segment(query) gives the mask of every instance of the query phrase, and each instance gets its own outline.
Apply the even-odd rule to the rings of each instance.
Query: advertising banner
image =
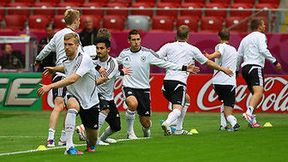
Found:
[[[191,99],[191,103],[188,111],[193,112],[219,112],[219,110],[221,103],[218,99],[212,87],[211,81],[212,75],[208,74],[198,75],[191,75],[188,80],[187,88],[187,92]],[[288,75],[270,75],[265,77],[264,94],[259,105],[258,112],[263,112],[288,113]],[[164,74],[152,74],[150,78],[151,92],[151,106],[153,112],[165,112],[169,111],[167,107],[168,107],[168,103],[162,94],[161,89],[163,82]],[[237,112],[241,112],[246,111],[246,107],[251,96],[247,86],[245,82],[241,76],[237,77],[236,101],[235,108]],[[124,110],[127,106],[125,105],[124,98],[122,91],[122,80],[120,76],[116,81],[114,86],[115,102],[119,110]],[[52,95],[49,93],[43,96],[43,110],[51,110],[53,106]],[[43,78],[43,83],[47,83],[50,82],[50,78]]]
[[[39,87],[39,82],[40,84],[42,79],[41,77],[41,73],[21,73],[23,74],[17,73],[0,73],[0,110],[41,110],[41,101],[42,103],[41,97],[37,96],[36,92]]]

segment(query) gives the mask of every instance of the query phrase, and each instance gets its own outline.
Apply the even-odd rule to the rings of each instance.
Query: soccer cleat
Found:
[[[128,133],[127,135],[127,139],[133,139],[131,140],[136,139],[137,139],[139,138],[135,135],[134,131],[133,133]]]
[[[66,146],[66,141],[62,141],[61,138],[58,142],[58,146]]]
[[[111,138],[107,138],[107,139],[103,141],[110,144],[114,144],[118,142],[116,140]]]
[[[186,130],[182,129],[183,130],[177,130],[173,133],[176,135],[192,135],[192,133]]]
[[[151,136],[151,132],[150,129],[146,129],[142,127],[142,132],[143,130],[144,137],[150,137]]]
[[[83,152],[79,151],[74,147],[71,147],[63,153],[66,155],[83,155]]]
[[[55,147],[55,144],[54,139],[51,139],[47,140],[47,147]]]
[[[87,146],[87,149],[84,151],[89,152],[95,152],[96,150],[96,146]]]
[[[171,135],[172,134],[171,129],[170,127],[164,124],[161,125],[161,126],[164,132],[164,135],[167,136]]]
[[[253,122],[251,125],[249,122],[248,126],[251,128],[263,128],[263,126],[262,126],[257,122]]]
[[[110,144],[108,143],[107,143],[99,139],[98,141],[97,139],[96,145],[104,146],[108,146]]]
[[[220,124],[219,130],[224,131],[229,129],[228,126],[225,126],[225,127],[221,125]]]
[[[77,132],[79,136],[79,140],[82,141],[87,141],[88,140],[86,136],[85,127],[84,128],[83,124],[80,125],[76,127],[76,132]]]
[[[252,116],[246,113],[246,112],[242,114],[242,118],[246,120],[250,125],[252,125],[254,118],[253,114]]]
[[[237,123],[233,126],[235,127],[229,128],[226,130],[230,132],[233,131],[238,131],[240,129],[240,125]]]

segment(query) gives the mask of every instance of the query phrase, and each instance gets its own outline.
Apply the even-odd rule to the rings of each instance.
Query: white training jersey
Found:
[[[64,35],[70,33],[76,33],[78,36],[79,38],[79,35],[71,29],[69,28],[65,28],[61,30],[55,33],[55,34],[48,44],[43,48],[37,56],[36,59],[37,61],[41,61],[45,59],[50,53],[51,52],[56,52],[56,66],[62,65],[63,61],[67,58],[66,55],[64,47]],[[82,51],[82,46],[80,45],[78,49],[80,51]]]
[[[225,43],[222,43],[217,45],[216,44],[215,51],[219,51],[221,55],[219,58],[215,58],[215,63],[216,63],[220,66],[226,67],[233,71],[234,74],[236,71],[237,58],[238,54],[235,48],[232,46]],[[234,75],[230,77],[223,72],[222,71],[214,70],[212,81],[213,84],[226,85],[231,85],[236,86],[236,75]]]
[[[195,64],[195,63],[194,59],[201,64],[202,64],[206,63],[208,59],[205,57],[197,47],[193,46],[186,42],[178,42],[168,43],[161,47],[157,53],[159,57],[168,61],[176,64],[181,65]],[[167,68],[166,73],[164,80],[174,80],[179,81],[185,84],[187,83],[187,79],[189,75],[189,72],[181,71],[177,71],[168,69]]]
[[[153,50],[145,48],[146,47],[141,47],[140,51],[135,52],[131,52],[130,48],[124,49],[116,59],[119,63],[123,65],[123,67],[128,67],[132,70],[132,74],[130,75],[124,75],[123,80],[123,86],[126,87],[138,89],[146,89],[150,88],[149,80],[150,70],[150,65],[155,65],[160,67],[165,68],[176,70],[181,70],[182,68],[182,64],[176,64],[160,59],[159,57]]]
[[[82,77],[74,83],[70,85],[67,86],[67,92],[74,96],[79,100],[80,104],[83,109],[88,109],[95,105],[99,103],[97,87],[96,80],[96,73],[95,66],[91,58],[86,54],[81,53],[79,52],[77,56],[72,60],[67,59],[63,62],[65,73],[68,76],[74,73],[75,73]]]
[[[256,31],[251,33],[250,34],[243,38],[238,49],[238,60],[237,67],[239,67],[239,65],[243,57],[243,62],[241,66],[242,67],[246,65],[252,65],[250,64],[257,65],[258,65],[264,68],[265,60],[265,58],[269,60],[269,61],[273,63],[276,61],[275,57],[273,57],[269,50],[267,48],[267,40],[266,35],[260,32]]]
[[[108,77],[109,80],[99,85],[98,86],[99,93],[104,99],[105,100],[114,100],[114,85],[116,78],[119,74],[120,73],[118,69],[118,64],[115,58],[113,58],[109,56],[107,60],[103,62],[99,60],[97,60],[96,64],[106,69]]]

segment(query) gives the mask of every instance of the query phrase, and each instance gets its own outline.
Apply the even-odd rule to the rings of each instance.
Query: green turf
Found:
[[[288,132],[288,114],[258,114],[258,120],[263,123],[267,121],[272,122],[273,128],[255,129],[247,128],[247,123],[240,118],[240,114],[235,114],[241,126],[240,130],[236,132],[232,132],[218,131],[219,123],[218,113],[187,113],[185,121],[184,127],[188,129],[195,128],[199,131],[199,135],[187,136],[164,136],[158,120],[166,118],[167,113],[153,113],[153,117],[152,138],[147,140],[125,141],[109,146],[99,146],[96,153],[87,153],[82,156],[68,156],[63,155],[64,149],[53,150],[13,155],[0,156],[0,162],[7,162],[11,161],[20,162],[51,162],[62,161],[77,162],[81,161],[114,162],[127,162],[131,161],[136,162],[156,162],[169,161],[173,162],[194,161],[231,161],[236,162],[273,161],[288,161],[288,156],[287,152],[288,142],[287,138]],[[11,152],[21,151],[35,149],[40,145],[46,143],[48,127],[48,120],[50,112],[12,111],[0,111],[0,154]],[[123,113],[121,113],[122,121],[122,131],[112,136],[117,139],[126,137],[126,126]],[[139,138],[143,135],[137,118],[135,122],[135,130]],[[60,125],[56,133],[57,139],[59,139]],[[75,136],[75,143],[83,143],[78,140],[77,136]],[[84,146],[78,149],[85,150]],[[63,121],[63,114],[60,120]]]

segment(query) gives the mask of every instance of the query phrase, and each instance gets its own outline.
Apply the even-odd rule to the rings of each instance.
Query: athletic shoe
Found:
[[[118,142],[116,140],[111,138],[107,138],[107,139],[103,141],[110,144],[114,144]]]
[[[228,126],[225,126],[225,127],[221,125],[220,124],[219,130],[224,131],[229,129]]]
[[[69,155],[83,155],[83,152],[79,151],[74,147],[71,147],[63,153],[66,155],[68,154]]]
[[[246,120],[249,124],[252,124],[253,122],[254,117],[252,114],[252,116],[248,114],[246,112],[242,114],[242,118]]]
[[[110,144],[108,143],[107,143],[99,139],[98,141],[97,139],[96,145],[107,146]]]
[[[234,127],[226,129],[228,130],[226,131],[231,131],[229,132],[234,131],[238,131],[240,127],[240,126],[237,122],[234,126]]]
[[[76,127],[76,132],[77,132],[79,136],[79,140],[82,141],[87,141],[88,140],[86,136],[85,128],[81,123],[81,125]]]
[[[55,147],[55,144],[54,139],[51,139],[47,140],[47,147]]]
[[[148,130],[142,127],[142,132],[143,130],[144,137],[150,137],[151,136],[151,132],[149,128]]]
[[[139,138],[135,135],[134,131],[133,133],[128,133],[127,135],[127,139],[133,139],[131,140],[136,139],[137,139]]]
[[[261,126],[258,122],[254,122],[256,123],[248,124],[249,127],[254,128],[263,128],[263,126]]]
[[[58,146],[66,146],[66,141],[62,141],[61,138],[58,142]]]
[[[183,130],[176,130],[174,134],[177,135],[192,135],[192,133],[186,130],[182,129]]]
[[[164,135],[167,136],[168,136],[172,134],[171,129],[171,128],[163,123],[161,126],[164,132]]]
[[[89,152],[95,152],[96,150],[96,146],[87,146],[87,149],[84,151]]]

